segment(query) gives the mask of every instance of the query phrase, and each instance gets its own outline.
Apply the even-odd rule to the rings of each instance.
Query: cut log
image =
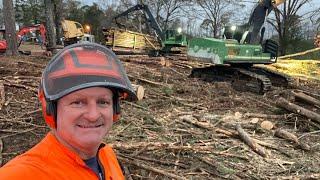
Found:
[[[169,64],[170,62],[163,57],[152,57],[136,56],[128,56],[124,57],[121,57],[120,60],[124,62],[127,62],[141,64],[146,64],[146,65],[150,64],[160,66],[158,65],[165,66],[170,66]]]
[[[127,159],[129,158],[124,158],[120,155],[121,156],[117,157],[120,161],[121,162],[127,164],[131,164],[143,169],[144,169],[161,174],[167,177],[180,180],[188,180],[185,178],[172,173],[168,172],[164,170],[149,166],[145,164],[141,163],[142,162],[135,159],[131,160]]]
[[[295,97],[295,98],[303,101],[312,105],[320,106],[320,100],[319,100],[308,95],[302,92],[292,92],[292,93]]]
[[[245,112],[244,117],[250,117],[248,118],[252,117],[257,118],[274,119],[284,119],[286,118],[285,115],[279,115],[267,114],[251,113],[246,113]]]
[[[141,78],[136,77],[131,75],[128,75],[129,78],[138,80],[155,86],[160,86],[164,87],[167,86],[161,83],[152,81],[147,79]]]
[[[242,140],[251,148],[257,153],[263,157],[267,157],[267,155],[262,147],[260,146],[252,139],[251,138],[242,128],[240,124],[237,124],[236,127],[237,130],[241,139]]]
[[[144,96],[144,91],[145,91],[144,87],[140,85],[132,84],[134,91],[135,91],[138,98],[138,100],[142,100]]]
[[[268,130],[272,130],[270,129],[274,128],[274,124],[272,122],[268,121],[263,121],[260,125],[262,129]]]
[[[163,66],[169,67],[173,64],[170,62],[171,61],[163,57],[160,57],[160,64]]]
[[[288,101],[285,99],[281,97],[281,99],[280,97],[276,103],[278,106],[283,108],[289,111],[300,114],[301,115],[311,119],[312,120],[318,123],[320,123],[320,116],[319,114],[304,108]]]
[[[282,138],[283,138],[297,144],[299,144],[299,140],[298,140],[297,136],[293,135],[295,134],[289,133],[289,132],[282,129],[277,129],[275,132],[275,136]]]
[[[277,129],[275,132],[275,136],[288,140],[294,143],[300,147],[301,149],[309,151],[310,150],[310,146],[299,141],[298,137],[294,135],[294,134],[287,131],[281,129]]]
[[[4,86],[1,80],[0,83],[0,109],[1,111],[2,107],[5,103],[5,95]]]

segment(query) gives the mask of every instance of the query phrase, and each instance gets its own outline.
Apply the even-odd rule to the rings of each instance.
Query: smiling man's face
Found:
[[[57,128],[53,130],[54,134],[60,142],[78,153],[84,153],[88,152],[95,151],[100,144],[104,137],[108,132],[111,128],[113,124],[113,95],[112,91],[106,88],[100,87],[92,87],[73,92],[59,99],[57,103]]]

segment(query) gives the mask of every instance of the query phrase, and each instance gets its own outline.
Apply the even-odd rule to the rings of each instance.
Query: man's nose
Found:
[[[89,103],[87,107],[87,110],[85,114],[85,118],[90,121],[96,121],[99,117],[100,119],[101,114],[99,110],[99,108],[96,103]]]

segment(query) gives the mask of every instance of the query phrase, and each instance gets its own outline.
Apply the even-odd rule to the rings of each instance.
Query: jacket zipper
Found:
[[[103,165],[100,160],[99,155],[99,151],[98,153],[98,157],[97,160],[98,158],[98,163],[100,167],[102,175],[101,180],[102,178],[102,180],[106,178],[105,175],[105,169]]]

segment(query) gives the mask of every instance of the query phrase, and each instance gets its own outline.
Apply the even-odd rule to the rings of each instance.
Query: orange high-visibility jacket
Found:
[[[25,153],[18,156],[0,168],[0,180],[47,180],[51,179],[58,180],[97,180],[98,177],[85,163],[78,155],[61,144],[57,140],[50,132],[48,135],[37,145]],[[102,171],[104,171],[105,177],[106,180],[120,180],[124,179],[123,173],[117,160],[116,156],[111,147],[106,145],[98,150],[98,158],[102,166]]]

